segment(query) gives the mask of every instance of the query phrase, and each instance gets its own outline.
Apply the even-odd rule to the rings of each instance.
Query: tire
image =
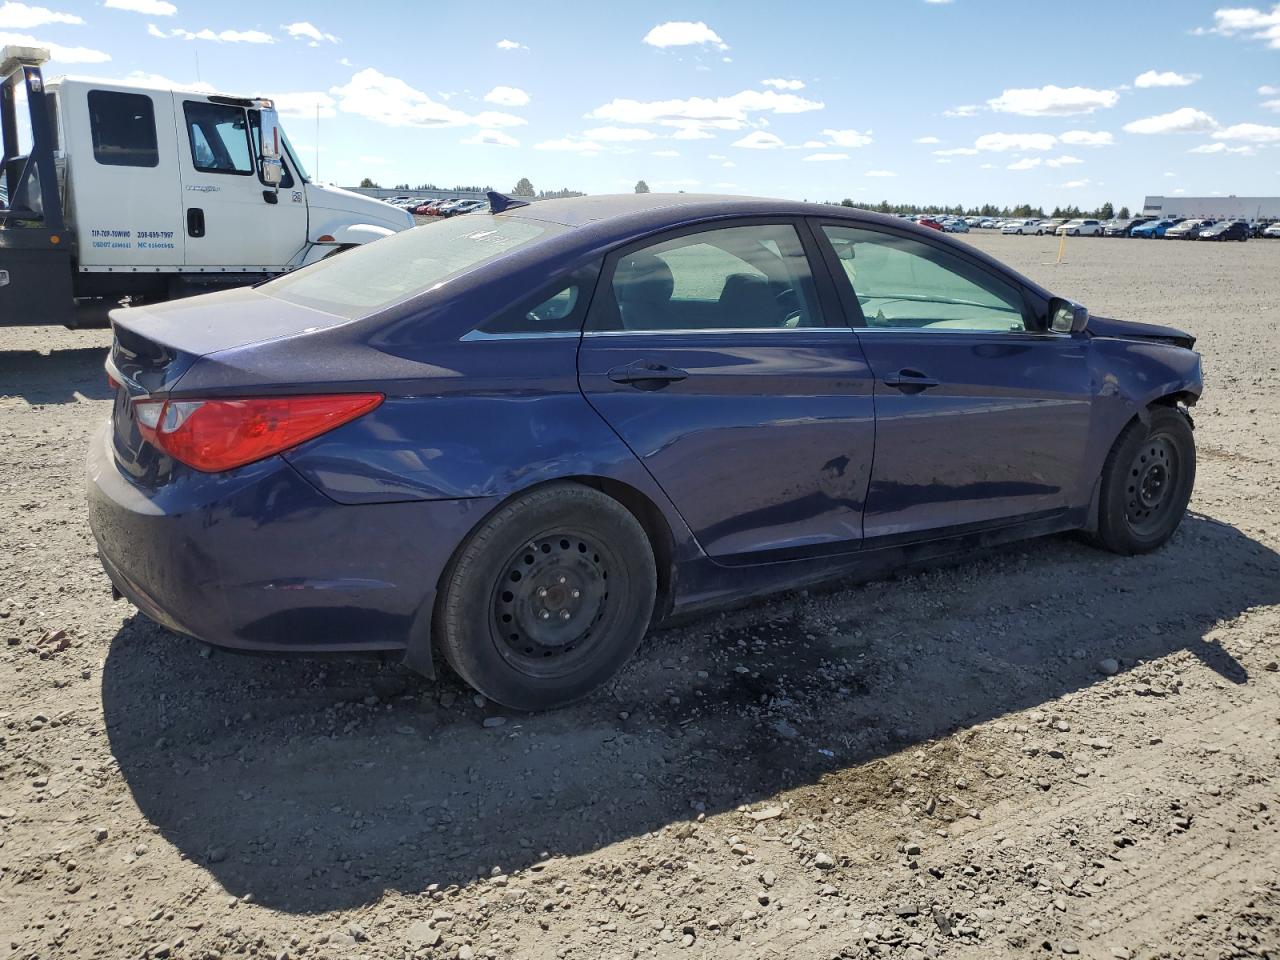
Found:
[[[1196,465],[1196,450],[1189,418],[1179,409],[1154,405],[1150,410],[1150,425],[1135,419],[1121,432],[1107,458],[1102,473],[1099,497],[1098,528],[1093,538],[1099,546],[1122,555],[1145,553],[1159,548],[1171,538],[1185,514],[1194,484]]]
[[[633,654],[648,629],[655,602],[657,582],[653,551],[642,526],[625,507],[599,491],[578,484],[558,483],[520,496],[484,520],[461,545],[444,574],[435,617],[435,635],[446,661],[467,683],[493,701],[516,710],[547,710],[581,699],[608,681]]]

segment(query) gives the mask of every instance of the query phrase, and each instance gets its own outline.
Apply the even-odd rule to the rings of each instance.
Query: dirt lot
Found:
[[[0,329],[0,957],[540,958],[727,957],[1280,957],[1280,319],[1280,241],[1239,245],[1073,239],[1065,266],[1051,266],[1056,240],[982,235],[970,240],[1099,313],[1183,325],[1201,336],[1208,390],[1195,415],[1201,463],[1192,512],[1171,545],[1157,555],[1122,560],[1065,537],[1013,546],[887,581],[792,596],[654,635],[613,688],[577,708],[541,716],[506,715],[450,679],[430,684],[390,662],[272,660],[233,655],[164,632],[109,595],[84,519],[81,465],[86,438],[109,411],[101,365],[107,335],[32,328]]]

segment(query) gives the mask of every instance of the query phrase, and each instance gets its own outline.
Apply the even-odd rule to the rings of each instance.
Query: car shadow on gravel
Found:
[[[0,350],[0,396],[18,396],[35,405],[74,402],[80,399],[106,399],[112,396],[106,381],[104,366],[108,350],[105,346],[54,350],[47,353],[35,350]]]
[[[226,890],[278,910],[304,915],[368,904],[390,889],[415,894],[600,848],[839,774],[844,796],[875,802],[890,788],[870,762],[984,721],[1041,705],[1101,681],[1100,660],[1117,660],[1116,696],[1176,697],[1178,683],[1151,686],[1122,676],[1134,664],[1188,649],[1231,685],[1248,680],[1243,666],[1205,636],[1218,624],[1280,600],[1280,556],[1230,525],[1190,515],[1172,544],[1155,555],[1118,559],[1063,536],[989,551],[888,580],[789,596],[654,634],[612,688],[575,707],[544,715],[517,715],[483,704],[449,675],[429,683],[393,663],[371,660],[287,660],[226,654],[174,636],[135,614],[112,641],[103,676],[103,702],[112,752],[143,814],[183,856],[206,867]]]

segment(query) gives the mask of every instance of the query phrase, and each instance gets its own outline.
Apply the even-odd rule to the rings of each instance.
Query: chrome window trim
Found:
[[[580,338],[582,334],[580,330],[564,331],[489,333],[478,329],[474,329],[459,338],[459,342],[478,341],[511,340],[552,339]]]
[[[826,325],[818,327],[760,327],[738,328],[683,328],[644,330],[590,330],[582,332],[584,337],[653,336],[686,335],[757,334],[783,333],[792,335],[802,333],[810,333],[833,334],[845,336],[855,332],[849,327],[831,327]]]

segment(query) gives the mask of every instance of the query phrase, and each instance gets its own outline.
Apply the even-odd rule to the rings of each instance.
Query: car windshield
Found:
[[[258,290],[267,295],[349,319],[369,315],[441,284],[462,273],[503,256],[538,239],[568,229],[552,224],[476,213],[464,218],[450,218],[406,231],[351,250],[262,285]]]

